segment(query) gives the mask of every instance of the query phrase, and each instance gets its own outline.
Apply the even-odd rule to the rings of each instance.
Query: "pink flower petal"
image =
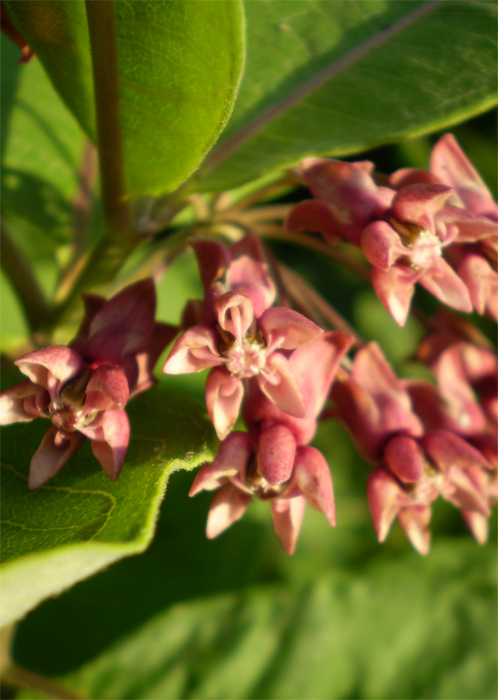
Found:
[[[461,513],[468,527],[478,544],[483,545],[487,543],[489,536],[489,519],[484,515],[475,511],[471,511],[461,510]]]
[[[63,346],[50,346],[30,353],[16,360],[14,364],[35,383],[40,385],[47,389],[53,398],[66,382],[80,373],[86,367],[80,355],[73,349]]]
[[[81,355],[85,344],[87,342],[91,324],[96,314],[106,302],[105,298],[95,295],[83,292],[82,297],[85,307],[85,315],[76,335],[75,339],[71,342],[70,346]]]
[[[92,372],[86,388],[85,414],[92,411],[113,410],[121,411],[125,406],[129,397],[129,391],[127,379],[124,373],[120,368],[107,365],[102,365]]]
[[[271,506],[274,531],[279,539],[284,550],[289,555],[293,555],[304,515],[306,502],[303,497],[297,496],[297,497],[288,499],[280,498],[275,498],[271,500]]]
[[[312,447],[299,447],[295,462],[295,470],[294,479],[306,500],[314,509],[322,512],[332,527],[336,526],[334,497],[332,479],[328,465],[322,454],[316,449]]]
[[[230,289],[247,294],[251,300],[253,307],[254,314],[258,319],[264,311],[272,305],[276,296],[276,288],[268,272],[268,268],[261,243],[257,235],[249,232],[241,241],[231,246],[230,251],[231,262],[227,274],[227,279]]]
[[[487,309],[493,310],[496,305],[498,296],[498,275],[485,258],[485,257],[479,254],[467,253],[458,265],[458,275],[462,280],[468,289],[474,308],[479,314],[483,315]],[[491,314],[495,317],[494,313]]]
[[[126,455],[129,442],[130,432],[130,427],[128,417],[126,411],[105,411],[99,418],[99,425],[103,434],[103,441],[98,441],[92,440],[91,445],[93,453],[110,479],[115,482],[120,472]]]
[[[247,295],[236,292],[228,292],[216,300],[215,307],[220,327],[232,335],[240,344],[252,324],[254,317],[254,313],[251,301]]]
[[[309,344],[319,337],[324,332],[321,328],[302,315],[290,309],[282,307],[274,307],[265,311],[260,318],[260,326],[264,334],[268,347],[268,354],[277,348],[290,350]]]
[[[229,527],[235,522],[241,519],[251,500],[251,496],[241,492],[231,484],[227,484],[219,489],[214,495],[209,512],[206,529],[206,535],[208,539],[212,539],[216,537]]]
[[[454,188],[463,206],[473,212],[487,216],[496,220],[498,216],[498,208],[489,190],[470,161],[463,152],[454,136],[446,133],[437,143],[432,151],[430,168],[432,173],[442,182]]]
[[[389,224],[383,221],[377,221],[368,225],[363,231],[361,237],[361,245],[364,253],[368,261],[377,268],[384,270],[389,270],[399,257],[409,254],[409,250],[403,245],[399,236]]]
[[[398,519],[412,545],[418,553],[424,556],[428,554],[430,547],[430,542],[431,536],[429,528],[432,513],[430,506],[414,506],[400,511],[398,515]]]
[[[82,350],[85,357],[111,364],[118,364],[126,355],[140,351],[145,347],[153,332],[156,303],[155,289],[152,280],[144,280],[128,287],[105,303],[91,320],[88,339]]]
[[[168,358],[163,367],[163,373],[168,374],[179,374],[199,372],[211,367],[218,365],[222,362],[218,350],[219,336],[214,330],[206,326],[198,325],[190,328],[180,335],[173,347]]]
[[[231,376],[226,369],[223,367],[213,369],[208,376],[206,384],[206,403],[208,412],[219,439],[224,440],[231,431],[237,420],[244,392],[243,382],[236,377]]]
[[[371,270],[371,278],[372,284],[377,295],[384,306],[394,319],[400,326],[404,326],[410,309],[411,300],[414,293],[414,284],[418,279],[419,275],[406,266],[399,264],[395,264],[387,272],[373,266]]]
[[[367,496],[374,526],[379,542],[384,542],[394,521],[400,510],[403,500],[403,491],[394,477],[387,469],[380,467],[373,470],[369,477],[367,485]]]
[[[6,390],[0,394],[0,425],[6,425],[18,422],[28,422],[33,420],[38,417],[42,417],[48,409],[48,405],[50,398],[46,390],[41,386],[33,383],[28,379]]]
[[[218,488],[223,481],[232,476],[239,475],[244,479],[247,466],[254,450],[254,441],[248,433],[238,432],[233,432],[225,441],[220,444],[217,456],[213,463],[202,466],[196,475],[188,495],[191,497],[203,490],[213,490]]]
[[[160,323],[155,323],[153,327],[153,332],[147,344],[146,352],[136,354],[135,359],[137,370],[136,374],[131,382],[129,376],[127,376],[130,388],[130,397],[136,395],[145,391],[155,384],[155,379],[152,373],[155,365],[161,354],[178,333],[178,327]]]
[[[207,292],[215,282],[223,278],[230,263],[230,257],[226,248],[222,244],[209,239],[193,238],[189,240],[189,244],[193,249],[196,255],[204,291]]]
[[[44,484],[58,472],[69,460],[72,456],[79,448],[84,441],[84,437],[77,432],[71,433],[61,433],[55,426],[51,426],[44,437],[39,447],[33,456],[31,460],[28,479],[28,489],[33,490]]]
[[[256,379],[262,391],[268,399],[284,412],[295,417],[304,418],[308,415],[304,401],[288,360],[283,355],[278,352],[274,352],[268,360],[265,373],[257,376]]]
[[[285,223],[286,230],[290,232],[307,231],[321,233],[329,243],[334,244],[342,238],[340,225],[335,215],[336,209],[331,205],[323,201],[314,199],[300,202],[292,209]]]
[[[389,440],[384,453],[386,461],[391,471],[402,481],[406,483],[415,483],[421,478],[424,471],[425,463],[424,457],[417,443],[413,438],[404,435],[396,436]]]
[[[464,283],[453,269],[449,266],[447,262],[441,258],[436,258],[429,269],[428,268],[419,280],[420,284],[424,287],[443,303],[450,307],[469,314],[472,310],[472,305],[468,290]]]
[[[261,432],[258,441],[257,468],[259,473],[269,484],[274,485],[282,484],[289,480],[292,474],[296,452],[296,441],[291,431],[283,425],[277,424]]]
[[[434,233],[435,231],[433,219],[433,215],[442,208],[452,192],[452,188],[444,185],[434,184],[417,184],[404,187],[400,190],[394,199],[392,205],[392,214],[394,218],[401,222],[408,222],[419,226]]]
[[[491,466],[484,456],[464,439],[453,433],[445,430],[431,430],[421,440],[424,449],[426,453],[439,469],[444,472],[453,466],[463,470],[469,467],[476,466],[491,468]]]

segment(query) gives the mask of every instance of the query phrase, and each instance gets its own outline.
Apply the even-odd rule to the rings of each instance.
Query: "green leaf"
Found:
[[[1,188],[4,223],[11,237],[29,259],[50,267],[52,278],[58,266],[55,258],[57,249],[69,243],[73,222],[73,202],[80,183],[80,169],[83,159],[85,135],[54,89],[39,61],[35,59],[26,65],[19,65],[19,49],[3,36],[1,42],[2,80],[1,120],[2,124],[2,159]],[[45,283],[44,272],[37,270],[41,284]],[[51,286],[50,281],[45,285],[46,291]]]
[[[303,157],[324,154],[344,156],[378,145],[448,127],[496,104],[496,4],[487,2],[418,2],[394,0],[363,0],[352,2],[262,0],[246,3],[247,39],[246,69],[233,114],[220,142],[205,161],[193,186],[207,191],[231,188],[277,168],[291,165]]]
[[[116,32],[109,28],[107,36],[109,44],[115,43],[118,61],[119,113],[124,154],[124,167],[127,190],[132,197],[169,192],[185,180],[213,145],[231,113],[242,68],[244,43],[242,6],[240,0],[189,2],[153,1],[129,2],[118,0],[114,3]],[[60,93],[88,133],[92,134],[95,108],[92,86],[89,39],[84,1],[61,2],[31,0],[25,3],[9,2],[8,7],[18,26],[35,49]],[[104,60],[106,47],[102,47],[102,55],[92,57],[97,62]]]
[[[204,410],[197,402],[159,387],[130,403],[129,410],[132,437],[123,469],[116,483],[110,482],[92,455],[88,441],[63,470],[46,485],[33,492],[27,490],[27,474],[31,457],[37,448],[48,425],[44,419],[5,428],[2,445],[2,592],[3,600],[1,626],[21,617],[46,597],[59,593],[76,582],[87,577],[121,558],[142,552],[148,547],[153,536],[158,512],[170,473],[178,469],[190,469],[212,458],[213,432]]]
[[[494,554],[470,543],[454,542],[438,543],[426,560],[411,552],[393,561],[378,561],[355,573],[337,570],[336,566],[301,587],[259,586],[242,591],[180,603],[160,613],[74,673],[62,679],[63,685],[89,698],[304,698],[494,698],[496,693],[496,602]]]

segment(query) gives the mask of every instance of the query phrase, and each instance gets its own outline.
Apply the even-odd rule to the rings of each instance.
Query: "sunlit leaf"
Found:
[[[194,187],[221,190],[235,186],[279,167],[291,165],[305,156],[325,154],[342,156],[381,144],[444,128],[492,107],[496,102],[496,4],[487,2],[425,2],[400,0],[314,1],[261,0],[246,3],[247,27],[247,56],[246,69],[233,115],[221,141],[207,159]]]

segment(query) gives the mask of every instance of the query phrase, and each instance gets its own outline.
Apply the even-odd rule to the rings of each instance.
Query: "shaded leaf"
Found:
[[[34,492],[27,491],[27,474],[30,460],[48,426],[48,421],[38,420],[32,423],[9,426],[4,430],[2,446],[2,567],[3,625],[20,617],[46,597],[57,593],[115,561],[146,549],[154,534],[155,522],[169,476],[175,469],[191,469],[212,457],[213,432],[204,410],[196,402],[162,388],[157,388],[129,405],[132,437],[123,470],[116,483],[110,482],[92,455],[88,441],[63,470],[46,485]]]
[[[90,698],[420,698],[494,698],[496,691],[496,597],[493,553],[456,541],[437,544],[428,560],[409,552],[395,561],[378,561],[361,572],[329,571],[300,587],[262,586],[243,591],[177,604],[156,616],[75,673],[63,678],[64,685]]]
[[[354,2],[263,0],[246,3],[247,29],[247,65],[234,112],[221,141],[207,159],[194,186],[207,190],[223,190],[253,179],[273,169],[289,165],[306,156],[325,154],[343,156],[377,145],[444,128],[496,105],[496,4],[486,2],[426,2],[369,0]]]

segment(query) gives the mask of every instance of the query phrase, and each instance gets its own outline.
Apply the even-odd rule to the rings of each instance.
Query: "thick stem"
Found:
[[[49,313],[49,308],[42,291],[39,286],[31,266],[20,249],[13,242],[2,223],[0,230],[1,264],[17,294],[22,305],[32,331],[37,331],[44,325]]]

